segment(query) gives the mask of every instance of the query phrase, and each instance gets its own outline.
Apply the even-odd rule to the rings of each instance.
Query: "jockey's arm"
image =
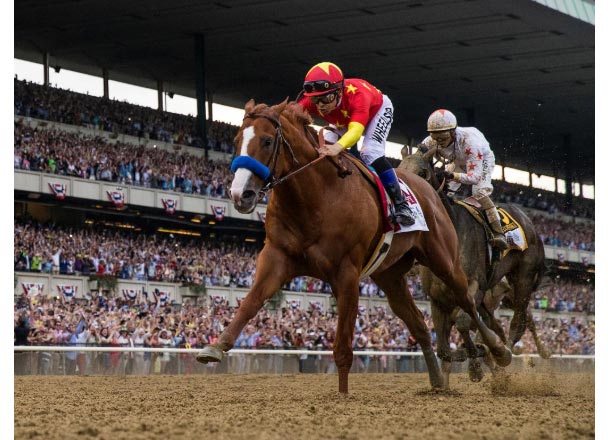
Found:
[[[465,173],[454,172],[454,180],[460,183],[471,185],[475,185],[479,184],[482,178],[483,156],[480,151],[474,148],[471,148],[471,153],[466,156]]]
[[[341,145],[343,149],[349,148],[356,144],[361,137],[365,128],[365,126],[358,122],[351,122],[348,124],[348,128],[346,132],[336,143]]]

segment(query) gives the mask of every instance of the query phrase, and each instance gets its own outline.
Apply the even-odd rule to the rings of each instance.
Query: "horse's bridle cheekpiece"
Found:
[[[263,118],[271,122],[276,130],[276,135],[274,141],[272,155],[268,165],[264,165],[258,160],[248,156],[239,156],[234,159],[231,165],[231,170],[234,174],[238,168],[244,168],[250,171],[265,182],[259,194],[259,198],[263,198],[269,190],[278,185],[290,177],[312,165],[324,157],[318,158],[293,171],[288,172],[286,175],[277,179],[274,175],[279,153],[282,145],[286,147],[291,156],[294,166],[299,165],[292,148],[283,135],[282,131],[282,127],[278,119],[265,114],[255,113],[247,113],[243,119],[249,119]]]

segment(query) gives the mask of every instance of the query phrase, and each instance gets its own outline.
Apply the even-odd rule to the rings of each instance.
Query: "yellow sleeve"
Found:
[[[345,148],[349,148],[356,144],[360,138],[365,128],[361,123],[357,122],[350,122],[348,125],[348,131],[337,141]]]

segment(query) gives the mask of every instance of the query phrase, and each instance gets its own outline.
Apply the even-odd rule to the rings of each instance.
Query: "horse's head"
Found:
[[[256,104],[252,98],[245,104],[245,114],[242,125],[235,138],[236,150],[235,158],[232,163],[231,169],[235,174],[230,190],[230,195],[236,209],[242,213],[249,213],[253,211],[264,188],[280,170],[276,169],[280,166],[278,159],[280,150],[285,142],[279,117],[288,104],[288,99],[279,104],[271,107],[264,104]]]
[[[402,161],[399,166],[399,168],[406,170],[418,175],[433,185],[435,178],[433,164],[432,160],[437,148],[429,148],[421,144],[419,144],[416,153],[411,154],[408,147],[404,147],[401,152],[402,154]]]

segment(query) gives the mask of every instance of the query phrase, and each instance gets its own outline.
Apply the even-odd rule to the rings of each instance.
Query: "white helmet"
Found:
[[[432,113],[428,119],[427,124],[427,131],[430,132],[444,131],[456,128],[458,123],[454,114],[448,110],[444,109],[438,109]]]

